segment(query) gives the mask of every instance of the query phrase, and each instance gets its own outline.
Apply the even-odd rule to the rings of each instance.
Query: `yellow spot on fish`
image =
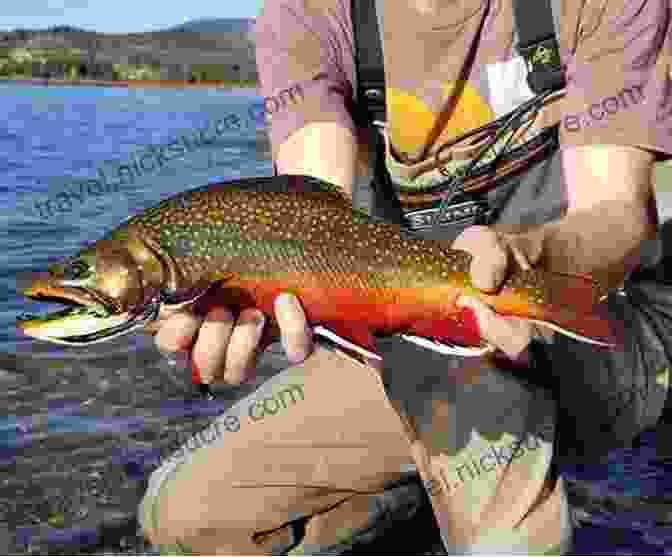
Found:
[[[65,519],[65,515],[62,513],[54,513],[49,516],[47,520],[47,524],[53,528],[64,528],[66,520]]]
[[[656,384],[663,386],[666,392],[670,385],[670,375],[672,375],[672,368],[668,367],[660,369],[656,374]]]

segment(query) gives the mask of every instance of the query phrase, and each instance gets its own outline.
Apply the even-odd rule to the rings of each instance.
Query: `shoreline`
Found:
[[[47,78],[0,78],[0,83],[23,85],[48,86],[80,86],[132,88],[137,87],[154,87],[175,88],[179,89],[186,88],[204,88],[225,89],[256,88],[257,84],[239,84],[228,82],[219,82],[215,81],[197,82],[193,83],[175,80],[127,80],[123,81],[115,80],[71,80]]]

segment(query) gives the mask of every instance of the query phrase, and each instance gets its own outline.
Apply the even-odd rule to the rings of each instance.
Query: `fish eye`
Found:
[[[81,278],[86,275],[88,270],[88,266],[83,261],[79,260],[74,260],[67,265],[64,270],[64,274],[66,279],[71,280]]]

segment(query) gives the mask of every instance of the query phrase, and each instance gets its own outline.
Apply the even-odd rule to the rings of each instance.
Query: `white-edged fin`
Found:
[[[477,347],[465,347],[452,344],[445,344],[423,337],[401,334],[401,338],[424,348],[446,355],[451,355],[463,357],[480,357],[492,352],[496,349],[490,343]]]
[[[617,345],[600,341],[589,338],[570,331],[552,323],[544,321],[531,319],[527,319],[528,322],[547,327],[557,332],[575,340],[582,342],[604,347],[612,348]]]
[[[370,351],[341,337],[332,331],[322,326],[316,326],[312,328],[315,335],[321,336],[343,347],[356,352],[368,358],[383,361],[381,356]]]

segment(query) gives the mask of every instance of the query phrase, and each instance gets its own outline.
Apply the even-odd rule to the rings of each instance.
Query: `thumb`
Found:
[[[469,308],[474,312],[480,329],[483,340],[498,348],[507,355],[510,359],[515,360],[518,356],[529,344],[531,336],[531,325],[523,320],[515,318],[506,318],[497,315],[494,310],[476,298],[461,296],[457,302],[458,307]]]
[[[474,255],[470,267],[470,272],[472,283],[476,288],[485,291],[492,291],[497,289],[504,279],[506,275],[508,264],[508,253],[505,247],[498,245],[483,255],[479,254]]]
[[[313,350],[312,330],[308,325],[305,314],[299,300],[294,295],[286,293],[279,294],[274,303],[276,317],[281,334],[281,342],[288,358],[293,363],[299,363],[307,358]]]
[[[521,268],[525,269],[538,263],[542,255],[543,251],[544,237],[535,231],[535,233],[509,234],[500,233],[500,241],[508,245]]]

